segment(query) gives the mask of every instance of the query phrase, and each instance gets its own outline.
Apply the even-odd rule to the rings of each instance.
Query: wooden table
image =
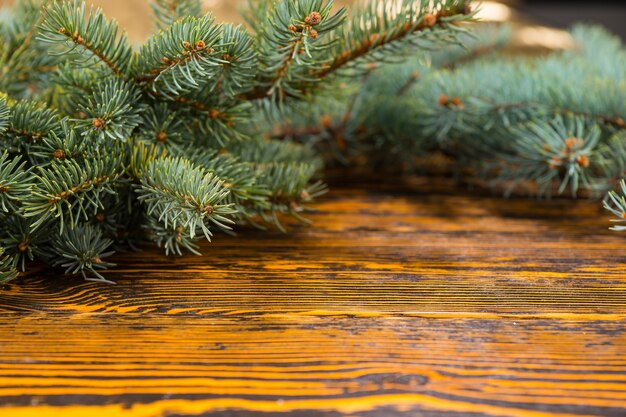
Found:
[[[41,271],[6,286],[0,293],[0,405],[0,414],[7,417],[210,416],[456,416],[626,416],[626,236],[606,230],[608,217],[595,202],[506,200],[453,189],[445,182],[417,179],[395,186],[363,184],[336,189],[317,204],[312,227],[292,226],[289,235],[246,230],[237,238],[218,236],[214,244],[203,246],[205,256],[170,259],[153,250],[118,256],[119,267],[106,276],[118,282],[116,286],[100,285]]]

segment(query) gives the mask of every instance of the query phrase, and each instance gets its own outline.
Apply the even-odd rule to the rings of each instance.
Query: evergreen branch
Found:
[[[184,228],[183,226],[169,227],[164,226],[163,223],[153,216],[148,216],[148,222],[142,226],[149,237],[160,247],[164,248],[166,255],[175,255],[182,256],[185,250],[196,255],[202,255],[199,251],[199,247],[195,242],[199,239],[198,236],[202,234],[202,230],[194,230],[192,235],[188,228]]]
[[[0,284],[6,283],[16,278],[17,278],[18,274],[13,261],[10,257],[5,254],[4,248],[0,247]]]
[[[147,108],[141,115],[143,129],[136,136],[137,139],[146,143],[156,145],[162,148],[176,150],[180,149],[187,145],[191,142],[191,133],[188,127],[184,122],[184,115],[174,110],[166,103],[157,103],[155,106]]]
[[[327,192],[326,186],[320,182],[311,184],[311,179],[319,169],[314,165],[298,162],[276,162],[267,164],[258,164],[259,177],[262,183],[273,192],[270,198],[271,206],[270,211],[259,213],[264,221],[275,224],[280,230],[285,231],[278,219],[277,213],[287,213],[304,223],[310,222],[298,214],[303,211],[303,203],[307,203]]]
[[[622,223],[626,221],[626,181],[621,179],[620,183],[621,193],[613,191],[608,194],[608,198],[603,203],[605,208],[612,213],[618,218],[611,221],[618,223]],[[622,231],[626,230],[626,226],[620,225],[619,224],[610,228],[616,231]]]
[[[72,160],[64,160],[45,168],[40,167],[35,177],[37,183],[28,199],[24,199],[24,217],[37,217],[31,227],[37,228],[50,219],[57,219],[60,223],[60,233],[64,232],[66,228],[65,224],[69,222],[70,229],[76,227],[80,221],[89,219],[89,215],[102,208],[100,198],[105,194],[115,194],[114,188],[124,171],[122,163],[123,155],[118,151],[117,155],[108,155],[102,154],[95,158],[86,159],[82,164]]]
[[[216,25],[212,15],[208,14],[198,18],[190,16],[177,21],[168,29],[160,32],[155,35],[141,48],[137,65],[137,80],[148,83],[152,89],[169,98],[180,96],[183,92],[187,92],[199,87],[201,81],[214,75],[221,64],[216,51],[221,48],[221,25]]]
[[[228,98],[233,98],[244,91],[248,91],[254,87],[257,75],[258,58],[254,45],[254,40],[247,30],[243,27],[229,24],[222,25],[222,47],[220,51],[220,55],[221,70],[208,87],[214,94],[219,95],[224,92]]]
[[[260,183],[259,174],[254,164],[249,162],[243,162],[231,154],[219,152],[215,150],[200,153],[192,151],[188,148],[181,153],[188,155],[191,162],[208,172],[213,173],[223,181],[222,185],[230,191],[225,201],[232,204],[240,217],[249,220],[256,214],[270,208],[268,200],[270,192],[264,185]]]
[[[45,42],[58,45],[66,45],[60,53],[66,55],[77,51],[78,55],[70,55],[75,64],[88,64],[93,57],[107,66],[115,76],[128,77],[134,54],[126,39],[125,32],[118,36],[118,26],[114,20],[108,21],[100,8],[86,10],[85,3],[77,0],[67,0],[54,3],[44,9],[44,16],[39,39]],[[88,57],[79,57],[85,53]]]
[[[323,162],[309,147],[263,139],[254,117],[274,117],[286,109],[287,98],[321,97],[318,87],[324,75],[348,72],[342,69],[372,70],[371,60],[387,61],[408,46],[429,48],[444,41],[462,41],[455,24],[469,17],[452,13],[462,0],[406,0],[396,8],[385,3],[356,14],[348,31],[341,31],[346,11],[331,12],[332,0],[261,0],[254,12],[256,35],[239,26],[216,24],[210,15],[200,16],[200,0],[154,0],[152,5],[161,29],[136,53],[113,21],[107,20],[100,9],[89,9],[77,0],[60,0],[46,6],[41,14],[30,2],[0,26],[6,45],[0,45],[1,87],[8,96],[26,100],[14,102],[0,95],[0,142],[4,156],[0,159],[0,245],[6,250],[0,260],[0,276],[14,276],[13,268],[34,258],[99,281],[106,281],[98,271],[112,265],[102,259],[112,254],[111,247],[129,247],[145,236],[170,253],[198,252],[197,240],[203,236],[209,239],[216,228],[228,232],[234,221],[251,223],[272,222],[282,229],[278,219],[282,212],[301,220],[305,205],[324,192],[326,186],[314,180]],[[387,90],[400,91],[398,103],[377,112],[378,103],[366,95],[355,95],[349,100],[317,108],[314,100],[303,101],[297,110],[320,125],[319,135],[349,140],[371,118],[384,141],[402,137],[422,120],[383,129],[383,115],[397,115],[399,106],[408,103],[421,81]],[[622,152],[618,136],[609,141],[601,140],[589,153],[592,180],[599,174],[616,176],[621,163],[609,157],[613,151]],[[418,27],[430,12],[436,31]],[[338,66],[342,52],[359,50]],[[372,47],[357,43],[364,39],[376,39]],[[340,96],[344,87],[323,89]],[[375,82],[361,80],[373,93]],[[403,25],[408,21],[415,26],[413,33]],[[27,39],[28,47],[18,46]]]
[[[80,129],[83,136],[93,136],[102,141],[109,139],[116,141],[125,141],[140,123],[140,113],[142,109],[139,102],[140,92],[132,85],[118,78],[111,78],[95,87],[91,95],[87,96],[84,104],[79,102],[77,109],[84,118],[73,120]]]
[[[10,106],[11,115],[10,118],[11,122],[6,132],[5,140],[9,140],[16,149],[27,149],[33,144],[35,144],[52,134],[59,134],[61,127],[61,120],[55,109],[49,108],[42,103],[34,101],[20,101]]]
[[[65,268],[67,274],[75,274],[80,273],[86,281],[93,281],[102,283],[115,284],[115,283],[104,278],[98,271],[115,266],[115,264],[106,261],[103,259],[109,257],[115,252],[108,250],[113,245],[113,240],[105,238],[97,227],[85,224],[66,230],[59,235],[55,236],[52,243],[56,256],[51,262],[53,266],[59,266]],[[88,276],[92,274],[96,277]]]
[[[262,36],[262,33],[265,32],[266,28],[269,24],[268,14],[272,11],[274,4],[274,0],[247,0],[241,9],[241,15],[245,22],[258,36]]]
[[[444,28],[449,28],[460,22],[470,19],[472,15],[468,0],[437,0],[433,3],[429,0],[404,0],[398,8],[395,3],[384,4],[382,8],[383,19],[380,18],[380,3],[376,1],[370,1],[351,18],[349,26],[344,31],[344,41],[338,47],[343,48],[328,66],[316,73],[316,77],[323,78],[355,63],[366,57],[372,56],[379,60],[381,56],[375,53],[380,51],[385,55],[385,50],[389,50],[391,54],[394,54],[396,44],[402,44],[406,42],[418,42],[421,34],[427,34],[437,26]]]
[[[6,213],[17,213],[21,208],[21,202],[28,198],[34,185],[32,176],[24,161],[19,157],[10,158],[6,150],[0,157],[0,209]]]
[[[595,124],[590,125],[583,119],[572,116],[565,118],[558,116],[548,124],[535,121],[514,129],[510,132],[515,138],[511,155],[502,155],[513,165],[500,176],[505,181],[512,180],[517,181],[521,179],[533,181],[538,185],[540,194],[548,193],[552,184],[555,179],[560,179],[559,193],[563,193],[570,184],[571,195],[576,196],[581,182],[588,189],[591,182],[590,177],[595,161],[594,153],[601,136],[601,129]]]
[[[13,261],[13,265],[21,271],[26,271],[26,261],[33,261],[37,256],[41,259],[46,259],[50,256],[46,247],[50,244],[49,234],[51,228],[54,229],[53,225],[48,223],[43,227],[33,230],[31,226],[31,220],[25,218],[16,212],[7,217],[7,226],[0,241],[0,246],[4,247],[6,253]]]
[[[260,54],[262,86],[242,95],[246,99],[261,99],[268,98],[280,102],[285,96],[298,97],[303,95],[305,86],[316,80],[308,74],[322,66],[327,58],[323,55],[332,47],[332,41],[323,43],[322,39],[332,33],[345,20],[345,8],[332,15],[333,1],[319,0],[282,0],[274,5],[269,11],[267,16],[268,22],[261,36]]]
[[[8,42],[2,46],[2,62],[7,63],[2,72],[4,76],[9,69],[9,66],[17,60],[15,58],[20,56],[27,51],[30,46],[37,31],[37,27],[43,17],[41,11],[46,7],[50,0],[46,0],[40,3],[34,0],[24,0],[17,2],[14,8],[12,18],[8,25],[3,26],[5,38]]]
[[[38,166],[46,166],[56,161],[62,161],[67,159],[80,160],[86,157],[95,157],[97,154],[97,149],[90,143],[78,135],[76,129],[68,124],[68,119],[61,121],[61,133],[51,132],[40,141],[31,145],[28,151],[28,155],[31,161]]]
[[[189,231],[191,239],[195,236],[196,230],[201,229],[208,241],[213,234],[208,226],[212,224],[222,229],[230,230],[229,224],[235,223],[228,217],[236,213],[231,204],[224,203],[229,193],[220,178],[192,164],[185,159],[167,157],[162,159],[156,159],[150,162],[142,173],[141,180],[141,186],[137,190],[139,200],[146,205],[146,214],[155,216],[167,229],[175,229],[179,227]]]
[[[188,16],[199,17],[201,13],[201,0],[151,0],[150,5],[156,18],[156,24],[159,30],[164,30],[178,20]]]
[[[11,112],[7,104],[5,96],[0,95],[0,134],[4,133],[10,125]]]

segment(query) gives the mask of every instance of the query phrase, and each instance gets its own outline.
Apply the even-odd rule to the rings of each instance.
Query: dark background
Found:
[[[526,0],[512,2],[512,6],[534,21],[548,25],[563,28],[568,28],[574,23],[578,22],[591,23],[599,23],[603,25],[626,41],[626,0],[618,1],[597,1],[589,0],[585,1],[533,0]]]

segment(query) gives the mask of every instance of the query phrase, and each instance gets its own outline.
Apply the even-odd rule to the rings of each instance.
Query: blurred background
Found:
[[[626,0],[504,0],[498,3],[490,1],[483,2],[483,18],[487,20],[509,20],[520,23],[526,26],[530,23],[565,29],[575,22],[598,23],[602,24],[626,40]],[[149,0],[87,0],[87,2],[102,7],[108,15],[116,18],[127,32],[131,40],[138,42],[143,41],[153,29],[150,14]],[[246,0],[204,0],[204,9],[213,11],[219,20],[231,22],[240,22],[237,10],[240,3]],[[560,42],[557,34],[545,32],[529,32],[521,37],[524,43],[540,42]],[[0,0],[0,6],[10,5],[14,0]],[[335,0],[340,5],[348,4],[352,0]],[[546,39],[553,35],[554,39]]]
[[[567,28],[574,22],[599,23],[603,25],[626,41],[626,0],[529,0],[510,2],[511,6],[533,21],[554,27]]]

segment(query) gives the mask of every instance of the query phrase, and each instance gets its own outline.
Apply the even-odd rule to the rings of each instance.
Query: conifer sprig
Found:
[[[236,213],[231,204],[223,203],[229,193],[228,188],[224,187],[221,179],[213,174],[193,165],[183,158],[167,158],[152,160],[146,168],[141,179],[141,186],[138,190],[139,195],[138,200],[147,205],[147,214],[155,216],[167,228],[173,228],[182,227],[190,232],[190,237],[194,238],[196,229],[201,229],[209,242],[212,235],[209,225],[214,225],[222,229],[231,230],[230,224],[235,224],[228,216]]]
[[[10,158],[8,153],[4,152],[0,157],[0,209],[5,213],[12,213],[20,210],[20,203],[30,196],[34,183],[30,170],[26,166],[26,161],[23,161],[20,157]]]
[[[506,45],[510,31],[507,27],[483,25],[472,31],[470,39],[463,33],[460,38],[465,47],[423,53],[405,62],[373,65],[361,80],[344,76],[348,87],[315,97],[315,105],[296,103],[285,110],[284,125],[270,130],[273,137],[311,144],[341,163],[366,161],[379,171],[385,167],[393,171],[412,171],[422,169],[421,163],[432,154],[446,157],[456,175],[467,182],[493,186],[509,194],[520,188],[536,195],[602,196],[615,187],[626,170],[626,109],[624,105],[626,66],[626,49],[617,38],[598,27],[576,26],[570,33],[577,46],[570,50],[534,56],[500,54],[498,49]],[[619,191],[608,194],[604,205],[618,217],[617,222],[624,222],[626,183]],[[275,123],[272,119],[266,122],[269,127]],[[618,224],[614,230],[626,230]]]
[[[0,49],[0,92],[0,187],[0,280],[15,277],[14,267],[24,270],[32,260],[40,260],[99,282],[108,282],[101,271],[114,265],[106,260],[118,248],[133,248],[147,240],[164,248],[167,254],[199,253],[198,239],[210,239],[219,231],[229,232],[237,224],[247,223],[262,227],[273,224],[282,229],[281,215],[290,215],[301,220],[308,203],[325,192],[325,185],[315,179],[324,164],[309,147],[267,139],[255,124],[258,113],[279,115],[290,104],[322,91],[323,79],[342,48],[334,37],[338,32],[349,36],[354,27],[342,32],[340,26],[346,24],[346,10],[332,11],[332,0],[263,0],[256,3],[254,34],[242,26],[217,23],[210,13],[202,14],[200,0],[153,0],[152,5],[159,30],[139,49],[132,48],[115,21],[107,19],[102,11],[77,0],[19,0],[12,13],[0,23],[0,31],[6,42]],[[453,33],[444,22],[443,14],[460,0],[435,0],[432,4],[407,2],[401,12],[415,17],[430,13],[442,17],[421,42],[406,42],[404,46],[434,44],[437,32],[450,41]],[[389,34],[404,30],[392,43],[409,35],[399,14],[380,16],[388,22],[375,27]],[[366,61],[372,52],[378,57],[397,55],[401,49],[375,46],[351,58]],[[472,17],[446,14],[445,18],[463,20]],[[359,36],[366,34],[367,28],[358,26]]]
[[[78,0],[70,1],[55,1],[50,5],[44,8],[44,18],[39,37],[42,41],[56,45],[62,44],[66,45],[58,54],[76,54],[82,57],[82,61],[86,65],[92,63],[94,59],[103,63],[117,76],[123,76],[128,75],[134,55],[124,33],[119,34],[117,23],[113,20],[107,20],[104,14],[100,8],[91,8],[87,11],[85,3]],[[73,63],[78,64],[81,59],[75,59]]]
[[[215,23],[215,19],[208,14],[197,18],[192,16],[183,18],[175,22],[171,27],[156,34],[141,48],[137,67],[139,74],[136,78],[150,83],[152,89],[168,97],[175,97],[199,87],[202,80],[213,77],[220,65],[218,54],[220,48],[222,27]]]
[[[45,168],[40,168],[34,176],[37,184],[28,198],[23,200],[25,217],[37,217],[32,226],[35,229],[45,222],[53,218],[58,220],[61,234],[67,226],[71,229],[79,225],[81,221],[85,221],[103,207],[101,199],[105,193],[116,194],[115,186],[118,179],[123,175],[124,169],[122,155],[109,155],[101,154],[81,164],[73,160],[65,160]]]
[[[18,276],[18,272],[14,265],[13,261],[10,257],[5,254],[5,249],[0,246],[0,284],[8,282],[14,279]]]
[[[113,284],[115,283],[107,279],[98,272],[116,265],[103,259],[109,257],[115,252],[109,249],[114,242],[110,239],[104,238],[102,232],[97,228],[88,224],[84,224],[72,229],[68,230],[66,235],[57,235],[53,237],[52,247],[56,253],[56,255],[51,262],[53,266],[59,266],[65,268],[66,272],[70,274],[75,274],[80,273],[85,280]]]
[[[155,16],[156,24],[158,29],[166,29],[179,19],[187,17],[199,17],[202,11],[201,0],[153,0],[150,4]]]
[[[465,0],[446,0],[433,2],[429,0],[403,0],[399,2],[381,2],[370,0],[354,8],[348,24],[340,27],[337,35],[342,41],[335,43],[334,60],[318,75],[323,77],[348,67],[352,67],[361,63],[395,60],[404,55],[404,50],[410,45],[429,48],[438,42],[454,39],[455,31],[461,30],[456,24],[471,18],[473,14],[469,2]],[[436,26],[446,30],[431,31]]]

